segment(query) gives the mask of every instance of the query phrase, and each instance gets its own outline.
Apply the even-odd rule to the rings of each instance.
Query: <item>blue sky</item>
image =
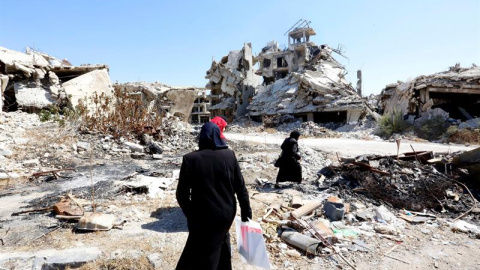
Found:
[[[413,1],[300,1],[179,1],[88,1],[35,1],[1,1],[2,21],[0,28],[0,46],[21,51],[30,46],[60,58],[68,58],[74,65],[104,63],[109,65],[112,82],[156,81],[175,86],[193,85],[203,87],[207,82],[204,77],[213,57],[218,60],[232,50],[241,49],[244,42],[251,42],[256,54],[270,41],[275,39],[280,45],[287,44],[287,37],[283,34],[300,19],[308,19],[317,33],[311,40],[318,44],[327,44],[334,48],[342,43],[349,60],[335,57],[345,65],[349,73],[346,78],[355,85],[357,69],[362,69],[364,94],[379,93],[386,84],[445,70],[459,61],[463,66],[480,65],[480,0],[436,1],[431,0]]]

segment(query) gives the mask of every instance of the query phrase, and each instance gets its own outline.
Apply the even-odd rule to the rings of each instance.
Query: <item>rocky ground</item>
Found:
[[[182,155],[195,149],[195,128],[172,120],[164,122],[169,128],[156,143],[155,147],[142,145],[134,138],[115,138],[101,134],[79,134],[74,126],[60,127],[55,123],[41,123],[36,115],[16,112],[0,115],[0,237],[1,241],[0,269],[53,269],[67,265],[72,268],[81,265],[85,269],[174,269],[185,243],[187,232],[185,219],[175,200],[175,188]],[[229,127],[229,145],[235,151],[247,183],[255,219],[262,225],[271,264],[273,269],[353,269],[346,261],[357,269],[452,269],[480,269],[477,207],[461,219],[466,224],[453,221],[475,203],[459,184],[445,186],[449,193],[439,199],[445,210],[425,208],[431,216],[417,223],[404,220],[400,216],[405,210],[395,206],[388,200],[366,190],[361,190],[370,174],[344,161],[345,157],[352,157],[343,152],[326,151],[315,144],[301,143],[302,165],[305,179],[301,185],[285,184],[277,190],[272,186],[278,170],[272,165],[279,153],[278,144],[271,136],[282,138],[293,128],[300,128],[307,139],[324,138],[335,138],[359,141],[365,151],[375,152],[379,146],[368,142],[386,143],[373,135],[370,123],[363,128],[345,126],[336,132],[310,124],[291,123],[276,129],[264,127],[254,123],[242,123]],[[332,230],[338,241],[333,247],[323,248],[316,256],[286,244],[277,233],[288,226],[285,216],[292,208],[292,199],[305,203],[314,200],[324,201],[332,195],[350,205],[350,210],[341,221],[329,222],[323,212],[323,204],[304,220],[322,219]],[[126,221],[122,226],[105,231],[88,232],[75,229],[76,222],[56,219],[50,208],[70,193],[82,206],[84,212],[96,212],[113,215],[118,223]],[[411,191],[407,188],[423,180],[420,170],[430,168],[411,161],[394,162],[377,166],[377,169],[391,172],[393,177],[379,176],[382,181],[396,186],[395,192]],[[445,152],[467,150],[472,147],[425,144]],[[233,256],[234,269],[258,269],[244,263],[235,250]],[[271,204],[283,205],[279,212],[262,219]],[[35,177],[34,172],[73,169],[58,172],[57,177],[51,173]],[[236,246],[235,227],[231,226],[232,245]],[[248,133],[256,133],[259,140],[247,140]],[[325,171],[325,166],[335,171],[331,176]],[[389,156],[396,151],[387,149]]]

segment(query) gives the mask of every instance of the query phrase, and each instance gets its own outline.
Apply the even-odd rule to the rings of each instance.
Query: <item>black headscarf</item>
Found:
[[[206,122],[202,127],[200,132],[199,141],[199,150],[210,149],[214,150],[217,149],[223,149],[228,148],[228,147],[224,141],[220,137],[220,130],[218,126],[214,123],[210,122]]]
[[[300,133],[298,130],[295,130],[290,133],[290,138],[295,138],[293,139],[298,140],[301,134]]]

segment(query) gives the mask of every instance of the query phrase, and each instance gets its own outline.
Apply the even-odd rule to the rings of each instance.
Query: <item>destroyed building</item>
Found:
[[[280,49],[277,42],[273,41],[269,42],[257,56],[253,57],[251,53],[251,45],[246,43],[242,50],[230,52],[220,63],[213,62],[206,78],[210,80],[206,87],[212,90],[212,105],[209,110],[214,114],[230,117],[247,115],[253,120],[262,121],[264,117],[280,115],[292,115],[305,121],[311,121],[319,123],[333,122],[350,123],[356,123],[365,111],[365,106],[359,94],[345,78],[347,73],[344,67],[332,57],[332,52],[341,52],[331,49],[326,45],[317,46],[309,38],[317,33],[307,25],[301,25],[288,32],[288,48]],[[259,68],[255,71],[252,66],[258,63]]]
[[[209,90],[202,89],[197,91],[197,97],[194,102],[189,122],[192,123],[196,124],[205,123],[211,120],[211,113],[209,109],[212,103],[211,91]]]
[[[174,87],[163,84],[157,82],[153,83],[138,82],[134,83],[115,84],[115,87],[120,87],[120,89],[130,95],[139,95],[139,97],[142,101],[142,103],[150,112],[162,115],[170,114],[178,117],[184,121],[188,121],[194,123],[208,122],[210,119],[210,114],[208,110],[209,100],[205,90],[193,87]]]
[[[232,120],[234,116],[245,116],[247,113],[247,107],[261,81],[261,77],[255,74],[254,69],[254,60],[252,52],[252,47],[250,43],[245,43],[242,50],[231,51],[228,55],[223,57],[219,63],[213,61],[211,67],[206,73],[206,79],[210,79],[205,88],[211,89],[211,105],[208,110],[214,115],[222,115]]]
[[[480,67],[474,65],[469,68],[463,68],[458,63],[447,71],[425,76],[426,75],[419,76],[407,82],[399,82],[387,85],[382,91],[379,98],[379,108],[384,113],[390,113],[396,110],[406,115],[421,116],[434,110],[438,111],[441,110],[451,118],[464,121],[473,119],[480,116]]]
[[[80,100],[84,100],[88,109],[92,104],[89,99],[94,93],[99,94],[103,93],[107,95],[112,95],[113,91],[108,72],[108,66],[104,65],[89,65],[74,66],[66,60],[61,60],[42,52],[29,48],[27,48],[25,53],[15,51],[0,47],[0,111],[13,111],[20,109],[35,112],[53,105],[68,106],[75,107]]]

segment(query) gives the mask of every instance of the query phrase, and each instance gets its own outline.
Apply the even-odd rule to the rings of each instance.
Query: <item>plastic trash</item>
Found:
[[[236,217],[235,221],[236,225],[237,247],[238,251],[241,256],[248,264],[264,268],[265,269],[271,269],[271,267],[266,249],[262,231],[260,224],[251,220],[247,222],[242,222],[240,217]]]

